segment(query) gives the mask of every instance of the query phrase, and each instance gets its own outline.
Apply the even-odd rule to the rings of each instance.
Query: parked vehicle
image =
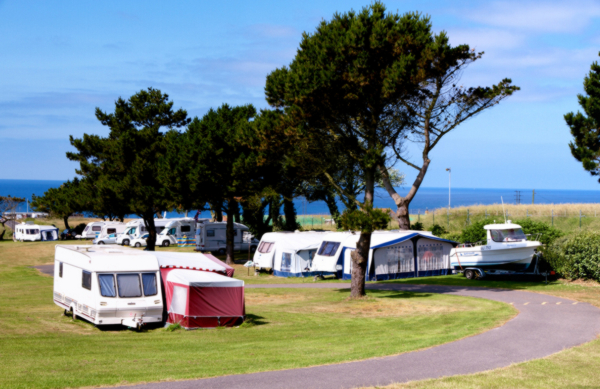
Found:
[[[451,264],[456,270],[463,271],[466,277],[470,279],[485,276],[486,272],[499,274],[505,272],[523,272],[529,268],[537,248],[541,246],[539,241],[528,241],[520,225],[514,224],[509,220],[503,224],[491,224],[483,226],[487,234],[487,242],[463,243],[451,251]]]
[[[75,230],[73,229],[66,229],[61,232],[60,237],[61,240],[66,240],[75,239],[75,237],[77,234]]]
[[[132,240],[140,237],[148,232],[143,219],[136,219],[131,221],[126,224],[125,230],[122,234],[117,237],[117,244],[128,246]],[[157,236],[163,231],[167,224],[175,220],[181,220],[179,219],[169,219],[164,218],[160,219],[154,219],[156,230]]]
[[[37,225],[32,222],[25,222],[16,225],[15,230],[13,236],[13,240],[22,242],[27,241],[53,241],[59,239],[59,230],[57,227],[44,225]]]
[[[123,225],[123,222],[113,221],[97,221],[93,222],[89,222],[81,234],[75,237],[78,239],[94,239],[102,235],[103,227],[108,226],[116,226]]]
[[[159,246],[167,247],[171,245],[177,245],[181,243],[185,245],[194,245],[195,241],[194,236],[195,238],[196,221],[191,218],[182,218],[184,219],[171,220],[157,237],[156,245]]]
[[[133,247],[143,247],[147,246],[147,240],[149,236],[149,234],[145,234],[138,238],[135,238],[131,240],[129,245]]]
[[[93,244],[97,244],[101,245],[106,244],[116,244],[117,237],[117,233],[111,233],[113,234],[106,235],[102,237],[99,237],[93,240]]]
[[[205,222],[198,224],[196,231],[196,251],[209,252],[217,252],[224,255],[226,251],[226,222]],[[258,245],[259,241],[252,236],[247,226],[239,223],[234,223],[234,250],[248,251],[254,252]]]
[[[97,246],[57,245],[55,251],[54,282],[54,291],[53,296],[55,304],[64,309],[65,313],[72,312],[74,319],[80,317],[98,325],[120,324],[138,329],[147,323],[162,322],[163,300],[161,292],[159,266],[155,256],[142,251],[108,246]]]
[[[103,226],[99,235],[100,238],[107,236],[111,234],[116,234],[117,236],[120,234],[124,233],[127,227],[125,223],[119,222],[119,224],[106,224]]]

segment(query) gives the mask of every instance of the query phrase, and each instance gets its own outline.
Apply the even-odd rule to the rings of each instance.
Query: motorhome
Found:
[[[181,219],[171,220],[157,237],[156,245],[166,247],[173,245],[180,245],[185,246],[194,245],[195,241],[196,220],[192,218],[185,218]]]
[[[99,237],[104,236],[102,233],[104,227],[111,228],[118,228],[115,226],[121,226],[125,224],[123,222],[113,221],[94,221],[96,222],[91,222],[87,224],[87,225],[81,234],[76,236],[77,239],[95,239]]]
[[[44,225],[37,225],[32,222],[24,222],[16,225],[15,230],[13,236],[13,240],[22,242],[27,241],[51,241],[58,240],[59,236],[59,231],[57,227]]]
[[[136,219],[129,221],[126,225],[125,231],[117,237],[117,244],[128,246],[132,240],[140,237],[148,232],[143,219]],[[154,219],[155,226],[157,234],[160,234],[165,228],[167,224],[174,220],[181,220],[179,219],[170,219],[162,218],[160,219]]]
[[[220,254],[225,254],[226,250],[226,222],[206,222],[198,224],[196,231],[196,251],[218,252]],[[234,250],[249,251],[254,252],[258,245],[259,241],[252,236],[247,226],[239,223],[234,223]]]
[[[73,318],[83,318],[97,325],[122,325],[138,329],[146,323],[158,323],[163,321],[163,300],[161,290],[159,264],[155,256],[139,250],[110,246],[84,245],[57,245],[55,251],[54,282],[54,291],[53,296],[55,304],[64,309],[65,313],[72,312]]]

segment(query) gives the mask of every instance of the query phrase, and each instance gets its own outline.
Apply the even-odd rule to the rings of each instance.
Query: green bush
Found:
[[[422,223],[421,222],[417,222],[411,225],[410,226],[410,230],[417,231],[423,231],[424,229],[424,227]]]
[[[592,279],[600,282],[600,232],[581,232],[571,236],[557,239],[550,245],[543,250],[544,258],[547,263],[560,275],[568,279]]]
[[[545,245],[549,245],[564,234],[561,231],[543,222],[533,220],[529,218],[528,218],[515,221],[516,224],[521,225],[523,230],[525,234],[530,234],[532,235],[530,239],[536,239]],[[540,234],[539,238],[535,237]]]
[[[463,230],[460,235],[459,240],[462,243],[469,242],[474,243],[480,241],[486,241],[487,237],[486,232],[483,227],[488,224],[492,224],[495,222],[491,219],[482,219],[470,225]]]
[[[434,236],[436,236],[440,237],[443,235],[448,233],[448,232],[444,227],[437,224],[434,224],[430,229],[430,230]]]

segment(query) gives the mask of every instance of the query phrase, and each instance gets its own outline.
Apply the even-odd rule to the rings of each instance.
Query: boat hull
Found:
[[[475,267],[483,270],[490,269],[517,271],[525,271],[530,265],[537,245],[528,245],[523,247],[502,248],[494,249],[486,249],[487,246],[481,246],[469,248],[456,248],[451,251],[451,266],[458,270],[462,268]]]

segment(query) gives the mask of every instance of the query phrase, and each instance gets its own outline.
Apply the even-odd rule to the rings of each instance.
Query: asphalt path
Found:
[[[513,290],[465,287],[393,284],[367,284],[368,289],[388,290],[446,294],[482,298],[512,304],[520,311],[516,317],[499,327],[477,335],[427,349],[391,356],[338,364],[268,372],[234,375],[186,381],[166,382],[129,386],[138,389],[246,388],[277,389],[311,388],[336,389],[366,386],[379,386],[402,382],[447,376],[469,374],[502,367],[542,357],[594,340],[600,332],[600,309],[588,304],[542,294]],[[347,288],[346,284],[315,284],[247,285],[246,288]]]

